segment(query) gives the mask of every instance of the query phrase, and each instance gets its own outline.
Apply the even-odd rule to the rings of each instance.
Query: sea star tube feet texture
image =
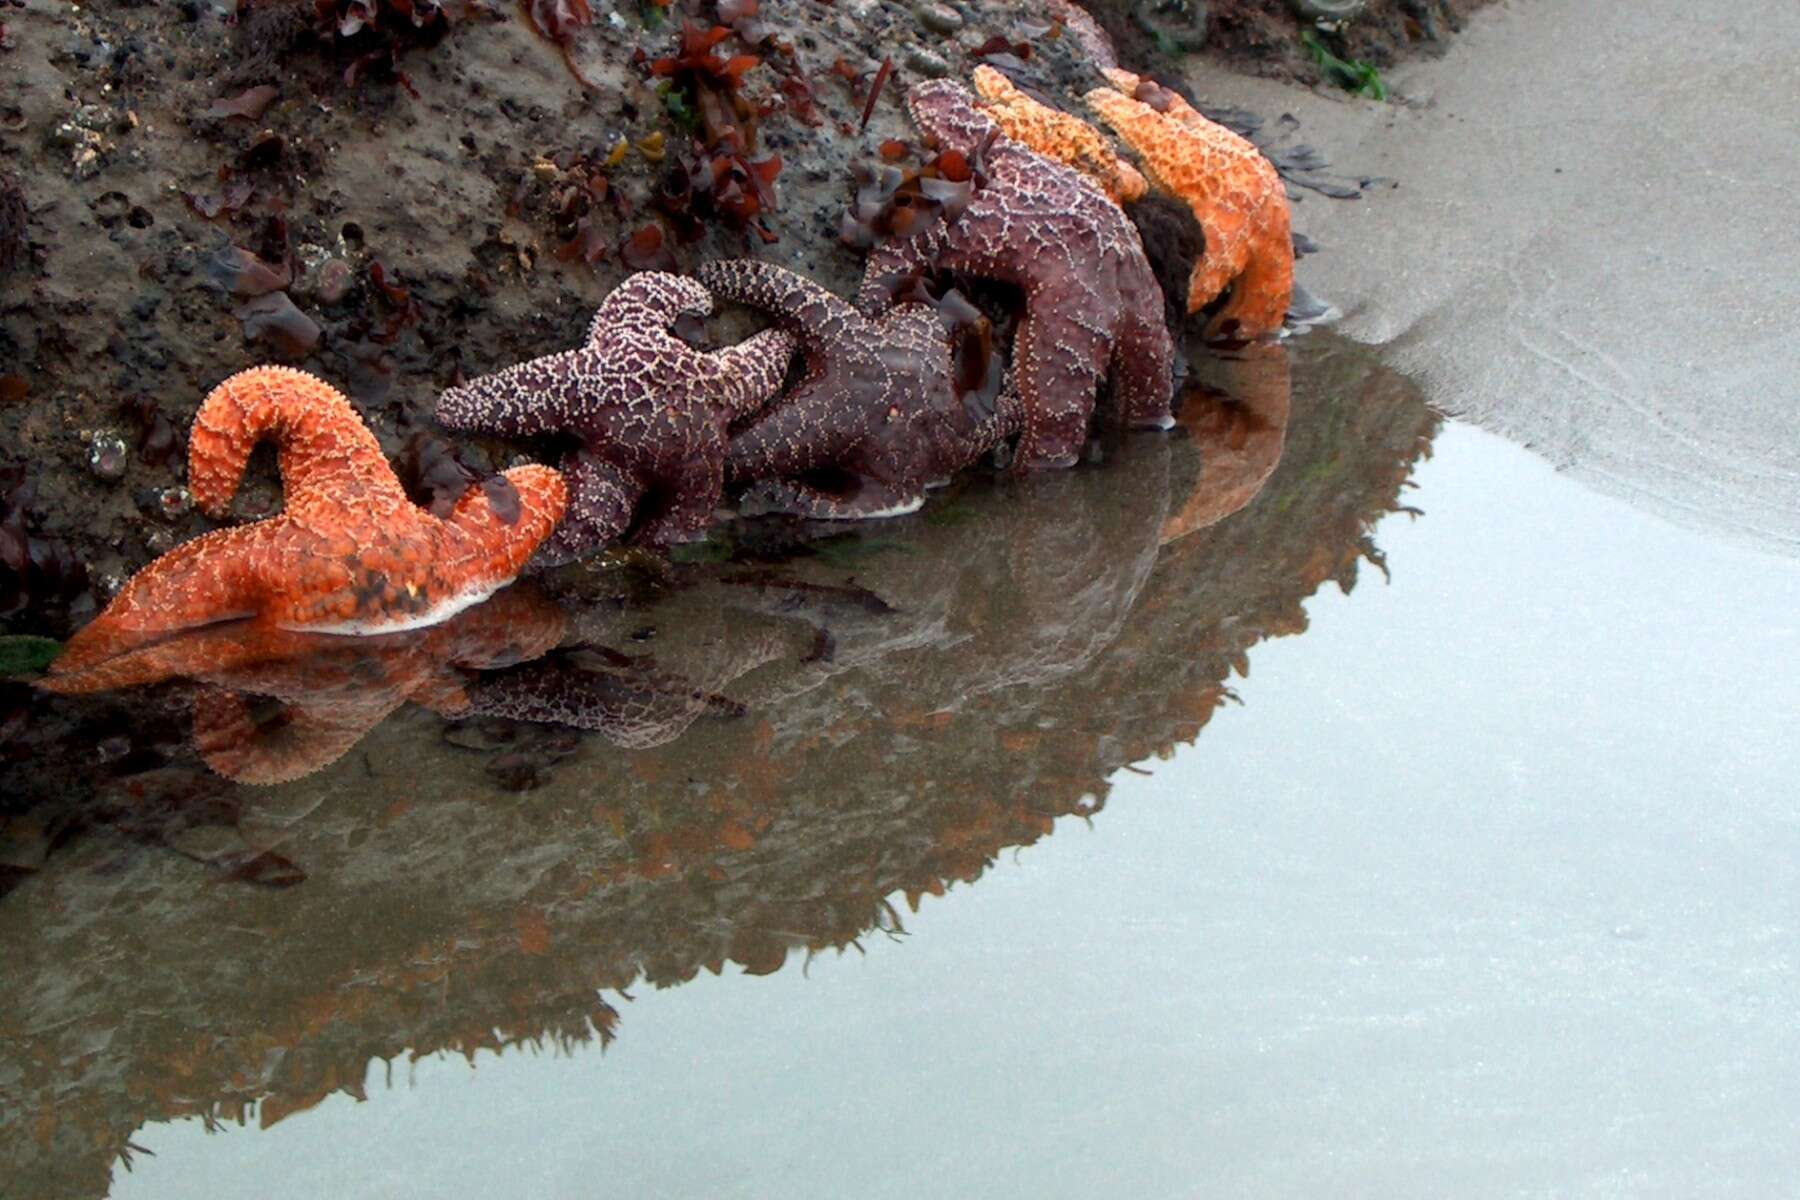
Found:
[[[959,152],[978,164],[978,186],[970,203],[954,222],[935,220],[916,233],[878,245],[870,252],[857,305],[868,316],[886,306],[898,282],[934,267],[1009,283],[1024,291],[1025,309],[1014,338],[1012,361],[1015,383],[1024,408],[1024,426],[1015,465],[1026,468],[1061,467],[1075,463],[1086,439],[1098,389],[1110,377],[1113,412],[1132,426],[1169,428],[1174,346],[1163,318],[1163,300],[1137,231],[1117,206],[1088,177],[1006,138],[965,87],[951,81],[934,79],[910,89],[905,102],[914,124],[941,148]]]
[[[898,515],[920,507],[926,487],[954,475],[1020,429],[1024,417],[1018,398],[1003,390],[994,401],[958,388],[953,366],[952,334],[931,304],[902,302],[871,321],[830,291],[784,268],[754,259],[706,262],[698,276],[715,294],[768,311],[793,331],[801,346],[805,375],[792,393],[733,436],[727,461],[727,478],[735,483],[761,481],[746,498],[756,508],[821,519],[854,519]],[[801,477],[829,468],[848,474],[851,486],[839,492],[812,486]]]
[[[1140,200],[1148,190],[1148,182],[1136,168],[1119,157],[1109,140],[1091,125],[1077,117],[1045,105],[1019,89],[1006,76],[993,67],[985,64],[976,67],[971,78],[986,110],[1006,136],[1032,150],[1081,171],[1102,188],[1113,202],[1121,204]]]
[[[1084,100],[1131,147],[1154,185],[1187,203],[1205,232],[1206,247],[1192,274],[1188,296],[1189,313],[1199,312],[1230,288],[1228,300],[1208,321],[1207,335],[1242,340],[1271,336],[1281,330],[1293,288],[1293,256],[1290,209],[1283,184],[1274,166],[1251,142],[1202,116],[1177,94],[1129,72],[1115,69],[1104,72],[1111,86],[1089,91]]]
[[[518,437],[557,431],[579,436],[583,446],[565,461],[571,489],[569,515],[538,561],[549,566],[602,548],[630,533],[635,543],[657,547],[700,538],[712,520],[721,496],[728,424],[756,412],[779,392],[795,343],[788,333],[766,330],[737,345],[713,352],[696,351],[669,331],[679,317],[708,315],[713,299],[700,282],[663,272],[642,272],[618,285],[595,314],[584,346],[522,363],[444,392],[436,413],[446,428]]]
[[[285,495],[282,513],[255,523],[207,533],[162,555],[132,578],[101,614],[72,638],[51,672],[72,673],[143,644],[195,627],[246,617],[279,628],[343,634],[381,633],[433,624],[467,608],[509,583],[563,515],[567,493],[559,472],[543,466],[521,466],[466,492],[447,518],[439,519],[409,500],[369,429],[340,391],[306,373],[283,367],[256,367],[231,376],[212,391],[197,412],[189,446],[189,488],[203,510],[218,515],[229,503],[257,441],[274,438]]]
[[[1094,67],[1101,70],[1118,67],[1118,59],[1111,38],[1087,10],[1072,0],[1046,0],[1045,9],[1048,15],[1061,22],[1074,44],[1080,48]]]

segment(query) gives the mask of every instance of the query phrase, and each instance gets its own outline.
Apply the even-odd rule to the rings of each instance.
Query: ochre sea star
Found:
[[[1011,283],[1024,291],[1025,309],[1015,336],[1011,361],[1025,420],[1017,461],[1024,468],[1072,465],[1084,445],[1099,386],[1111,375],[1113,408],[1130,425],[1169,427],[1173,348],[1164,320],[1162,297],[1136,229],[1089,178],[1007,139],[961,84],[937,79],[913,87],[905,101],[915,125],[942,148],[963,154],[978,164],[980,184],[968,206],[951,224],[937,219],[915,234],[878,245],[870,253],[857,306],[867,315],[884,308],[898,282],[933,267]]]
[[[1021,90],[997,69],[984,64],[975,68],[972,78],[985,110],[1008,137],[1041,154],[1079,170],[1099,185],[1116,204],[1137,201],[1148,191],[1148,183],[1136,168],[1120,158],[1107,138],[1083,120],[1043,104]]]
[[[979,394],[962,394],[954,377],[951,334],[932,305],[907,301],[870,321],[833,293],[780,266],[752,260],[706,262],[698,276],[715,294],[772,312],[797,335],[803,351],[806,374],[793,393],[731,438],[727,475],[734,482],[769,480],[755,489],[756,503],[768,509],[821,519],[851,519],[902,514],[922,505],[926,486],[944,481],[1018,430],[1023,418],[1017,398],[1006,392],[984,405]],[[853,482],[844,492],[826,492],[801,478],[824,467],[848,473]]]
[[[466,493],[447,519],[439,519],[409,501],[376,440],[343,394],[317,378],[286,367],[257,367],[229,377],[206,398],[196,416],[189,446],[189,486],[196,503],[210,515],[224,514],[255,445],[266,436],[277,440],[285,500],[281,514],[255,523],[209,533],[169,551],[136,575],[95,620],[75,634],[51,674],[70,674],[156,638],[215,622],[249,617],[278,628],[357,634],[385,632],[436,623],[508,584],[562,515],[567,495],[560,474],[545,466],[521,466]]]
[[[1111,86],[1092,90],[1084,98],[1091,109],[1109,124],[1138,156],[1154,185],[1187,203],[1204,230],[1207,245],[1191,276],[1188,312],[1198,312],[1230,287],[1230,298],[1208,322],[1208,334],[1249,340],[1280,332],[1291,296],[1293,268],[1291,219],[1285,188],[1275,168],[1252,143],[1201,115],[1175,93],[1128,72],[1114,69],[1104,72]]]
[[[242,783],[273,784],[298,778],[335,762],[389,714],[408,700],[450,717],[471,709],[463,670],[503,668],[539,657],[561,640],[566,623],[562,609],[533,592],[513,587],[433,628],[354,639],[283,629],[259,622],[237,622],[188,631],[113,657],[84,670],[52,675],[40,685],[54,693],[81,693],[148,685],[180,677],[203,685],[193,696],[193,742],[201,757],[219,774]],[[275,700],[280,707],[273,716],[250,702],[251,696]]]
[[[568,515],[541,557],[547,563],[567,560],[603,547],[628,532],[647,494],[659,503],[633,538],[642,545],[663,546],[700,537],[712,520],[723,486],[727,423],[754,413],[779,391],[795,343],[784,331],[764,331],[738,345],[711,353],[695,350],[669,332],[678,317],[708,315],[713,303],[705,288],[693,280],[655,271],[631,276],[610,294],[594,316],[585,346],[532,360],[445,391],[438,404],[438,418],[447,428],[517,437],[556,431],[577,434],[584,446],[564,461],[572,492]]]

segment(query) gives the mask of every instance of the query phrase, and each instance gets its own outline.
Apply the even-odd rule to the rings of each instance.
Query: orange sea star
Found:
[[[508,584],[562,516],[567,495],[559,472],[539,465],[515,468],[464,495],[448,518],[440,519],[410,502],[374,437],[342,393],[310,375],[286,367],[257,367],[229,377],[206,398],[195,418],[189,449],[189,487],[198,506],[215,517],[227,509],[255,444],[266,436],[277,440],[285,511],[264,521],[205,534],[164,554],[136,575],[97,618],[73,637],[51,672],[68,674],[172,633],[227,620],[251,618],[277,628],[343,634],[390,632],[440,622]]]
[[[1139,158],[1152,183],[1187,203],[1204,230],[1207,246],[1192,275],[1188,304],[1190,313],[1199,311],[1230,287],[1230,297],[1209,322],[1209,333],[1245,340],[1266,336],[1280,331],[1292,292],[1293,256],[1290,213],[1284,187],[1274,167],[1251,142],[1202,116],[1177,94],[1129,72],[1115,69],[1104,72],[1112,87],[1095,89],[1085,95],[1086,104],[1121,136]]]
[[[1116,204],[1139,200],[1149,188],[1146,179],[1135,167],[1120,158],[1106,137],[1082,119],[1046,106],[1019,89],[1001,72],[986,64],[976,67],[971,77],[985,109],[1006,136],[1045,156],[1072,166],[1094,180]]]
[[[558,643],[567,627],[562,609],[533,591],[511,589],[432,628],[354,639],[284,629],[259,621],[240,621],[188,631],[114,656],[85,669],[52,674],[40,686],[64,694],[144,686],[178,677],[203,685],[193,698],[193,741],[200,755],[219,774],[242,783],[273,784],[298,778],[335,762],[388,715],[408,700],[447,716],[463,715],[471,706],[463,670],[504,668],[538,658]],[[249,695],[273,699],[280,705],[274,718],[249,701]]]

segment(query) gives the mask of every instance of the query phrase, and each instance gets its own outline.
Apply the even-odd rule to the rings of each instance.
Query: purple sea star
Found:
[[[920,232],[874,247],[869,256],[857,306],[869,315],[887,304],[896,284],[924,269],[943,268],[1012,284],[1024,291],[1025,309],[1014,340],[1012,366],[1026,416],[1017,462],[1026,467],[1061,467],[1075,462],[1084,443],[1098,387],[1111,376],[1113,409],[1132,426],[1170,427],[1173,347],[1163,316],[1163,298],[1134,226],[1097,186],[1078,172],[1005,138],[966,88],[949,80],[934,80],[914,86],[905,98],[909,115],[922,132],[942,149],[956,151],[977,164],[978,186],[967,208],[953,221],[934,220]]]
[[[997,378],[958,388],[952,340],[956,335],[931,304],[902,302],[871,322],[830,291],[780,266],[752,260],[706,262],[697,275],[716,295],[767,310],[792,329],[801,346],[806,376],[789,396],[732,437],[726,468],[730,482],[761,481],[747,497],[759,508],[821,519],[855,519],[911,513],[923,503],[925,487],[946,480],[1022,427],[1022,409],[1016,397],[980,383],[997,383],[998,363],[990,364]],[[849,487],[827,491],[802,477],[826,469],[848,474]]]
[[[538,557],[542,565],[554,565],[600,548],[628,533],[642,506],[650,508],[632,540],[655,548],[702,537],[721,498],[728,423],[754,413],[779,392],[795,340],[784,331],[764,331],[738,345],[710,353],[696,350],[668,332],[678,317],[710,314],[713,299],[699,282],[666,273],[644,271],[621,283],[598,309],[583,347],[531,360],[445,391],[438,403],[437,417],[446,428],[519,437],[557,431],[576,434],[584,444],[563,463],[571,491],[566,518]]]

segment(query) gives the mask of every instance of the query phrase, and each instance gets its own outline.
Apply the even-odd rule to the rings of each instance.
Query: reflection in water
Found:
[[[374,727],[408,700],[447,716],[469,711],[461,668],[502,667],[541,656],[560,641],[565,622],[563,610],[523,588],[512,588],[444,623],[421,630],[356,639],[281,629],[261,622],[237,622],[190,631],[68,673],[54,673],[42,684],[49,691],[73,694],[147,685],[180,678],[200,684],[192,696],[194,748],[205,762],[225,778],[255,785],[297,780],[338,760]]]
[[[1373,522],[1390,511],[1437,423],[1400,382],[1324,337],[1300,347],[1291,410],[1274,385],[1279,363],[1224,363],[1184,420],[1190,436],[1126,438],[1101,467],[965,487],[913,517],[777,556],[769,526],[738,528],[734,559],[647,578],[626,570],[577,571],[552,602],[515,590],[432,637],[396,642],[356,663],[316,649],[266,658],[216,642],[199,685],[275,698],[286,721],[207,721],[197,747],[206,760],[273,775],[336,760],[278,788],[236,789],[195,765],[148,697],[43,698],[47,726],[111,751],[9,776],[0,857],[18,884],[0,904],[0,1170],[29,1194],[96,1195],[141,1123],[187,1115],[272,1123],[339,1090],[357,1093],[371,1058],[612,1037],[619,1018],[600,991],[679,983],[732,962],[755,974],[900,924],[896,892],[909,903],[979,877],[1000,851],[1044,837],[1059,816],[1099,812],[1113,771],[1197,738],[1257,640],[1305,628],[1302,601],[1328,579],[1351,586]],[[134,827],[130,795],[159,780],[158,812],[208,814]],[[495,762],[541,755],[522,795],[495,787]],[[284,890],[223,881],[206,864],[265,863],[249,884],[306,878]],[[538,720],[600,732],[543,743]],[[240,759],[221,758],[224,730],[248,732]]]

